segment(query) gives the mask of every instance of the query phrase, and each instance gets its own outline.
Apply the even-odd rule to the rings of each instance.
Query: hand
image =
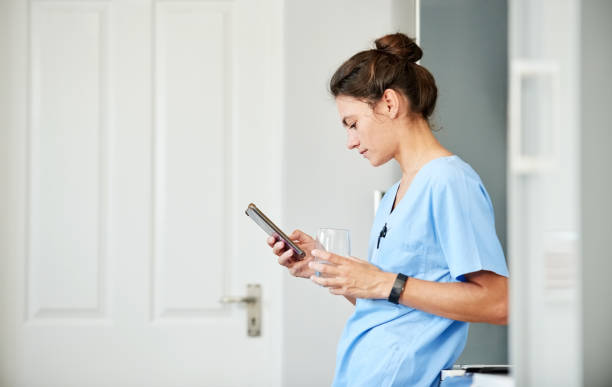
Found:
[[[299,230],[295,230],[288,236],[292,241],[306,253],[306,255],[303,259],[299,260],[294,259],[294,251],[290,248],[282,241],[278,241],[274,237],[270,236],[267,240],[268,245],[273,248],[273,253],[279,257],[278,260],[279,264],[288,268],[290,273],[296,277],[309,278],[316,272],[308,267],[308,265],[313,259],[310,251],[315,247],[316,243],[312,237],[305,233]]]
[[[345,257],[337,255],[318,249],[311,252],[314,257],[330,262],[329,264],[311,262],[309,266],[311,270],[322,273],[321,278],[313,275],[309,278],[314,282],[325,287],[329,288],[330,293],[349,297],[377,299],[387,299],[395,280],[396,274],[385,272],[366,261],[353,257]]]

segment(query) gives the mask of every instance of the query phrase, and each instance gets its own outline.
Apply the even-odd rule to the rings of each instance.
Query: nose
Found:
[[[359,146],[360,144],[359,140],[357,136],[354,132],[350,131],[347,131],[347,147],[349,150],[354,149],[354,148]]]

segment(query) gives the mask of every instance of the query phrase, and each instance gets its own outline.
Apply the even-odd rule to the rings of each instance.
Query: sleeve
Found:
[[[465,281],[465,274],[483,270],[491,271],[508,278],[508,271],[503,251],[495,230],[494,215],[492,203],[486,190],[480,181],[466,177],[463,173],[457,172],[436,186],[433,193],[433,218],[436,235],[446,260],[452,277],[459,281]]]

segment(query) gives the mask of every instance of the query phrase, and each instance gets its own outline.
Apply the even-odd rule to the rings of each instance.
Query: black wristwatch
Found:
[[[398,273],[388,298],[388,301],[395,304],[398,304],[399,300],[404,288],[408,278],[407,276],[401,273]]]

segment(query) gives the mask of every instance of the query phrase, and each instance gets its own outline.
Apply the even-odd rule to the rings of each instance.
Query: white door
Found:
[[[580,129],[579,124],[579,74],[580,0],[511,0],[509,4],[509,59],[510,81],[509,116],[509,175],[508,186],[509,208],[509,258],[511,273],[511,294],[510,317],[511,356],[516,386],[582,386],[581,365],[580,247],[579,162]]]
[[[280,217],[281,191],[277,173],[280,157],[282,110],[282,4],[281,0],[173,1],[134,0],[70,1],[40,0],[1,0],[0,5],[0,134],[1,234],[0,255],[0,386],[280,386],[281,315],[281,279],[282,273],[264,243],[265,235],[243,213],[251,200],[274,218]],[[262,286],[261,336],[247,336],[247,306],[218,302],[224,296],[246,296],[248,283]]]

